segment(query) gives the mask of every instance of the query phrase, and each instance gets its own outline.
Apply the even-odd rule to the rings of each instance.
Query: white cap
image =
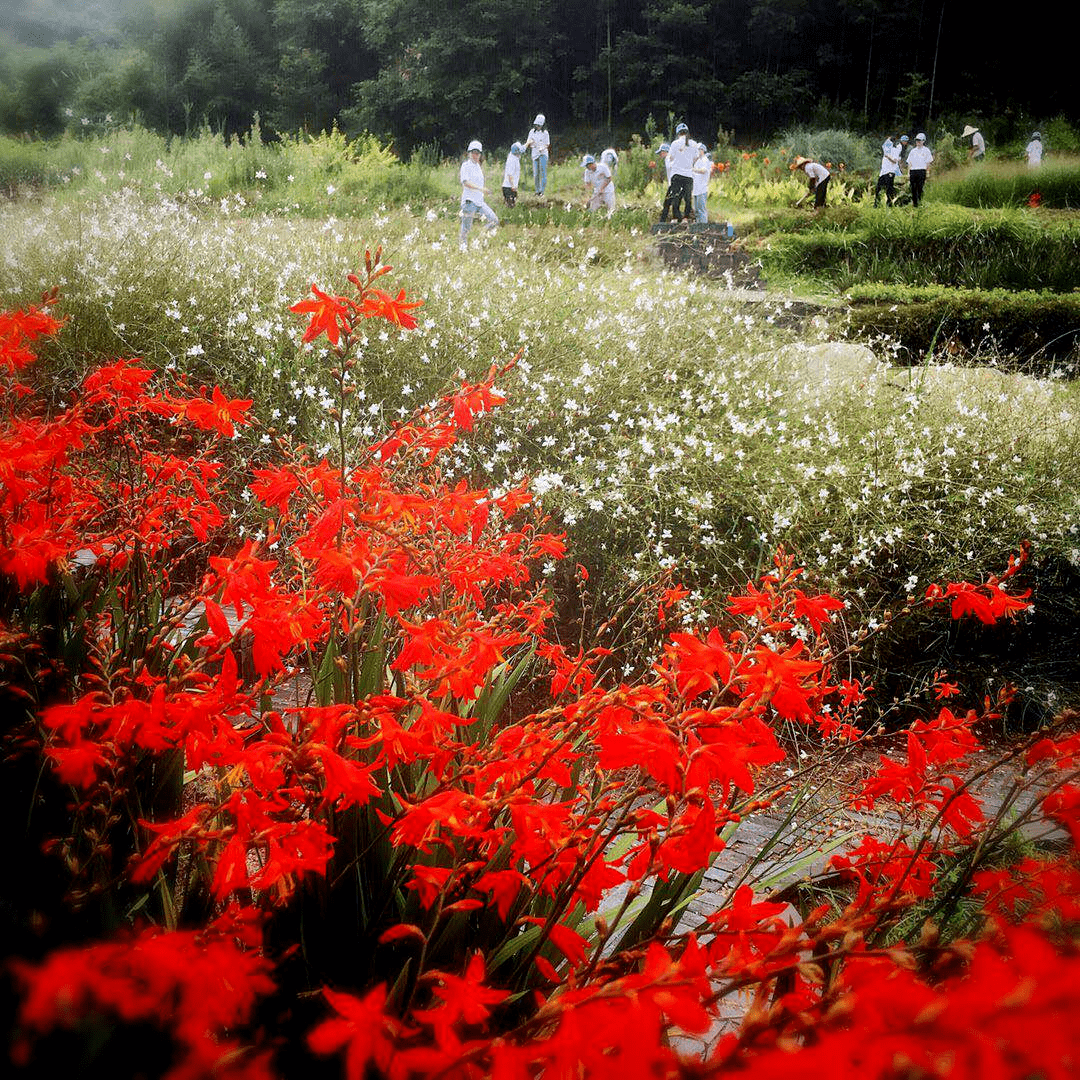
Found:
[[[480,141],[474,139],[468,144],[467,152],[477,151],[481,153],[483,149]]]
[[[546,118],[544,114],[538,113],[535,118],[533,122],[534,126],[541,127],[545,124]]]
[[[921,132],[916,134],[916,141],[921,141],[925,142],[926,138],[926,134]]]

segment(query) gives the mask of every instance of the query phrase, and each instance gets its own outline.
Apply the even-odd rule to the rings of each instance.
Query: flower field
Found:
[[[7,891],[11,1067],[29,1077],[79,1065],[91,1075],[479,1077],[817,1075],[847,1071],[884,1077],[1071,1076],[1080,1052],[1069,1016],[1078,1001],[1077,737],[1059,669],[983,664],[978,642],[1023,642],[1043,612],[1041,585],[1080,563],[1076,384],[948,365],[899,366],[895,342],[841,343],[828,313],[799,326],[783,297],[747,304],[718,283],[665,272],[635,218],[513,220],[461,253],[454,205],[430,198],[357,216],[265,212],[245,196],[148,192],[120,186],[94,196],[19,199],[0,206],[0,363],[5,415],[0,471],[0,691],[10,704],[4,809],[25,827],[15,845],[26,887]],[[751,821],[786,810],[815,775],[861,761],[848,808],[890,823],[848,842],[782,895],[757,894],[737,880],[696,923],[685,914],[709,869]],[[1047,721],[1001,748],[989,740],[1025,694]],[[971,782],[982,772],[1007,775],[1010,795],[984,809]]]

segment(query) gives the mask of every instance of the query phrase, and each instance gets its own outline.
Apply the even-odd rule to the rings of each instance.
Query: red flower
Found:
[[[352,327],[349,303],[345,298],[325,293],[312,283],[311,290],[316,299],[301,301],[291,307],[291,311],[300,314],[311,314],[311,320],[303,338],[304,343],[312,341],[322,333],[326,334],[331,344],[337,345],[342,331],[348,335]]]
[[[203,430],[211,430],[231,439],[235,434],[235,424],[243,425],[251,422],[246,415],[252,404],[252,399],[228,399],[219,387],[215,386],[209,399],[204,397],[190,399],[184,403],[184,411],[197,427]]]
[[[415,329],[418,321],[410,312],[422,305],[423,301],[406,301],[405,290],[400,290],[396,299],[378,288],[372,288],[364,296],[362,313],[366,318],[381,317],[405,329]]]

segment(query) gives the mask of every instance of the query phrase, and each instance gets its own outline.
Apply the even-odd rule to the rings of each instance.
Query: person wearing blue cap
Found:
[[[895,180],[900,171],[900,161],[904,147],[908,137],[904,135],[900,140],[896,140],[891,136],[886,138],[882,146],[882,156],[877,184],[875,189],[874,206],[878,208],[882,189],[886,194],[886,207],[892,207],[895,196]]]
[[[665,178],[664,176],[665,190],[670,183],[672,162],[670,156],[670,144],[666,141],[661,143],[656,152],[660,157],[665,169]]]
[[[697,152],[697,145],[690,137],[689,129],[687,123],[679,123],[675,130],[676,138],[672,141],[667,158],[672,162],[670,180],[662,211],[660,222],[666,222],[670,214],[677,221],[689,220],[692,210],[693,180],[693,167]]]
[[[615,208],[615,192],[611,169],[605,161],[597,162],[592,154],[585,154],[582,164],[585,171],[584,180],[588,193],[585,207],[590,210],[598,210],[602,207],[607,207],[609,217]]]
[[[513,207],[516,203],[521,173],[521,159],[524,149],[520,143],[514,142],[511,147],[504,166],[504,174],[502,184],[502,191],[505,203],[509,207]]]

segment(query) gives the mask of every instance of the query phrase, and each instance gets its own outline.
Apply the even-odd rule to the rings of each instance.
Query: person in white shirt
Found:
[[[802,156],[798,156],[788,169],[794,170],[799,169],[803,170],[808,178],[809,192],[813,192],[815,196],[815,209],[822,209],[825,204],[830,172],[824,165]]]
[[[588,193],[586,205],[589,210],[593,211],[598,210],[602,207],[607,207],[609,216],[615,209],[614,185],[610,168],[604,161],[598,163],[593,156],[586,154],[582,163],[585,170],[585,183]]]
[[[498,219],[493,210],[486,204],[485,197],[489,192],[485,186],[483,173],[480,163],[482,145],[479,140],[473,140],[468,147],[466,158],[460,169],[459,178],[462,185],[461,206],[461,214],[462,220],[459,241],[460,245],[464,248],[475,217],[479,215],[483,218],[489,232],[494,230],[499,223]]]
[[[697,145],[690,137],[688,125],[680,122],[675,129],[676,138],[671,143],[667,158],[671,163],[670,180],[660,220],[666,222],[670,214],[674,220],[683,221],[688,220],[691,214],[693,187],[693,165],[697,155]]]
[[[502,184],[502,192],[506,206],[513,207],[516,202],[521,172],[521,156],[524,150],[520,143],[514,142],[506,159]]]
[[[546,128],[546,118],[544,114],[537,113],[525,144],[525,149],[530,149],[533,168],[536,194],[542,196],[546,188],[548,163],[550,154],[550,135]]]
[[[909,150],[906,163],[908,167],[909,182],[913,207],[918,207],[921,201],[929,167],[934,160],[931,151],[925,145],[925,134],[921,132],[916,135],[916,145]]]
[[[961,138],[971,137],[972,144],[969,150],[968,157],[969,161],[976,160],[981,160],[985,157],[986,149],[985,139],[977,127],[969,125],[965,125]]]
[[[898,170],[902,146],[890,136],[885,141],[882,146],[882,156],[875,194],[874,207],[878,208],[882,189],[886,194],[886,206],[891,208],[895,195],[895,179]]]
[[[1024,151],[1026,160],[1029,167],[1035,168],[1041,165],[1043,150],[1043,146],[1040,132],[1035,131],[1030,141]]]
[[[712,167],[712,163],[707,153],[707,148],[702,144],[698,144],[698,155],[693,166],[693,183],[692,196],[696,223],[703,224],[708,222],[707,206],[708,188]]]

